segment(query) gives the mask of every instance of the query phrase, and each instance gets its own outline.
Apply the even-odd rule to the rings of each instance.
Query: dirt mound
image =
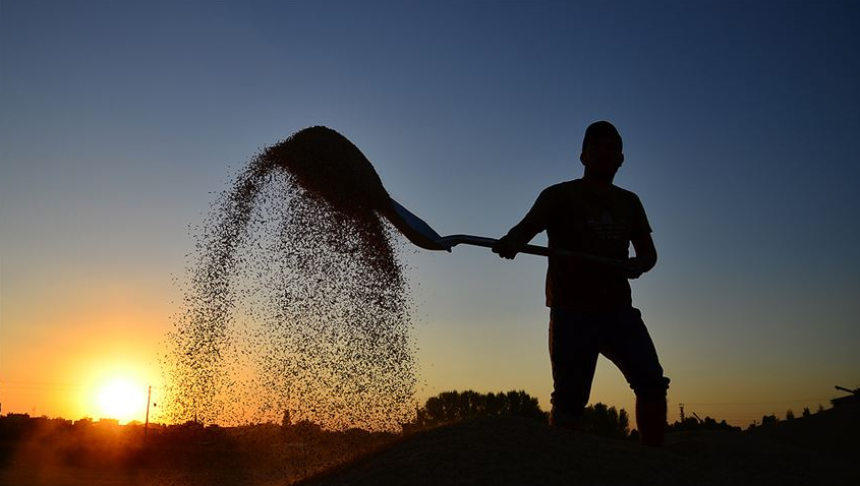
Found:
[[[751,431],[752,435],[810,450],[851,461],[855,461],[860,455],[860,404],[850,404],[820,412],[810,416],[758,427]]]
[[[607,439],[589,435],[553,429],[534,420],[506,417],[477,419],[420,433],[405,439],[382,452],[303,483],[307,485],[447,485],[595,485],[769,485],[848,484],[852,473],[850,463],[825,454],[775,442],[752,434],[731,432],[690,432],[670,436],[664,450],[647,449],[633,442]]]

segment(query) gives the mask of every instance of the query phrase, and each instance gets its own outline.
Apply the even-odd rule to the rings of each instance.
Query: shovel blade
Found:
[[[441,250],[450,251],[450,246],[443,243],[441,236],[424,221],[394,200],[390,198],[391,206],[389,210],[380,212],[411,242],[421,248],[429,250]]]

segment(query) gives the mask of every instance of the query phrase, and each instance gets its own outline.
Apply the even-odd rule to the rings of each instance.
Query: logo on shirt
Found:
[[[589,231],[599,240],[608,240],[615,241],[627,239],[629,232],[629,226],[625,220],[621,220],[615,221],[610,211],[604,208],[599,215],[595,214],[591,215],[587,218],[586,225]]]

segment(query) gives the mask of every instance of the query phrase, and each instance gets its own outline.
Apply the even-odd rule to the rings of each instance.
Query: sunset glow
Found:
[[[107,382],[99,388],[96,398],[96,406],[99,417],[116,419],[123,423],[135,420],[143,420],[146,412],[146,387],[130,379],[118,378]]]
[[[350,297],[348,293],[310,292],[318,282],[297,272],[282,277],[277,271],[298,260],[277,241],[258,240],[273,255],[252,265],[241,255],[220,273],[197,272],[199,241],[237,176],[262,150],[311,125],[330,126],[361,149],[391,196],[443,235],[502,236],[525,215],[545,187],[582,176],[581,149],[585,127],[597,120],[611,120],[623,135],[625,161],[614,182],[638,195],[647,212],[660,263],[632,284],[633,304],[640,310],[670,383],[669,423],[697,414],[744,428],[767,417],[814,411],[859,385],[860,258],[852,257],[860,231],[857,183],[860,178],[860,57],[860,2],[492,2],[460,2],[440,8],[435,2],[184,2],[4,1],[0,1],[0,328],[0,412],[39,418],[146,420],[147,386],[152,389],[151,423],[171,424],[193,418],[216,424],[199,412],[178,418],[170,411],[199,403],[180,395],[192,388],[207,390],[209,375],[179,381],[170,360],[211,363],[198,351],[210,349],[230,373],[245,373],[226,399],[240,409],[230,419],[257,420],[257,403],[273,403],[244,389],[244,384],[277,382],[278,399],[317,407],[316,397],[281,364],[310,369],[291,340],[332,328],[321,317],[306,325],[267,299],[286,296],[276,285],[299,285],[290,306]],[[549,310],[545,307],[546,259],[528,254],[507,262],[486,248],[459,246],[451,252],[422,250],[389,227],[409,288],[410,335],[398,340],[414,344],[417,390],[408,407],[450,390],[525,390],[549,411],[553,380],[548,344]],[[242,308],[227,301],[231,330],[249,329],[247,340],[229,342],[230,362],[219,355],[221,334],[191,334],[193,347],[169,347],[199,304],[220,313],[220,302],[185,297],[197,285],[246,299]],[[611,360],[600,357],[589,400],[634,412],[636,395]],[[345,359],[364,357],[380,343],[345,340],[324,348]],[[307,377],[346,391],[358,368],[343,366],[334,373]],[[322,309],[324,317],[368,314],[360,305]],[[209,276],[246,276],[248,288],[206,281]],[[281,237],[278,218],[251,221]],[[271,197],[274,216],[291,215],[294,208]],[[284,339],[256,338],[255,329],[278,331]],[[308,363],[336,363],[308,350]],[[257,381],[258,369],[283,375]],[[206,413],[228,415],[206,401]],[[367,386],[385,382],[368,372]],[[548,245],[546,233],[530,243]]]

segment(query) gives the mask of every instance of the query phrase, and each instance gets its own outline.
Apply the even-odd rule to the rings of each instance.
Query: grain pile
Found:
[[[306,420],[334,430],[355,427],[371,430],[395,430],[414,415],[415,363],[411,335],[409,291],[400,264],[397,237],[373,210],[388,202],[388,196],[372,166],[356,147],[338,133],[323,127],[313,127],[299,132],[257,155],[216,203],[201,227],[196,230],[196,247],[183,290],[185,300],[168,339],[168,351],[165,357],[168,389],[161,411],[165,421],[229,424],[288,420],[291,424]]]

